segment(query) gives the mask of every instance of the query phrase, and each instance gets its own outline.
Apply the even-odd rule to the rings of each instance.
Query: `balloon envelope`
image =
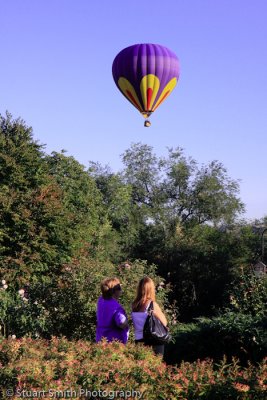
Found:
[[[122,50],[114,59],[112,69],[113,78],[117,86],[122,93],[143,115],[146,118],[166,99],[175,87],[179,77],[179,61],[176,55],[170,50],[163,46],[155,44],[136,44]]]

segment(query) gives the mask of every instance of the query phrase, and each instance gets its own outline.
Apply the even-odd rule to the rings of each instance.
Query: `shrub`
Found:
[[[221,316],[211,319],[206,318],[198,319],[197,323],[187,324],[178,324],[173,334],[173,342],[168,345],[165,358],[168,363],[177,363],[182,360],[193,361],[199,358],[203,359],[208,357],[219,360],[226,354],[228,361],[233,357],[239,358],[243,364],[250,360],[254,363],[261,360],[267,353],[267,318],[263,316],[254,316],[240,313],[228,312]]]
[[[266,315],[267,311],[267,278],[263,276],[259,278],[253,272],[249,270],[245,271],[241,267],[239,276],[235,279],[230,286],[229,291],[230,294],[229,299],[229,304],[226,310],[228,310],[239,313],[247,314],[255,316],[262,316]]]
[[[3,328],[2,333],[5,337],[9,335],[24,336],[51,338],[52,335],[57,336],[63,335],[71,339],[95,339],[96,321],[96,306],[97,300],[101,293],[100,288],[100,282],[107,277],[116,276],[122,281],[123,293],[120,301],[129,315],[132,302],[134,298],[138,281],[145,275],[151,276],[158,285],[163,279],[155,274],[155,266],[150,266],[144,261],[136,261],[132,263],[130,268],[122,269],[107,261],[94,260],[83,255],[62,266],[60,274],[47,283],[41,282],[29,286],[26,293],[20,288],[21,295],[10,285],[5,289],[0,287],[0,317]],[[157,298],[162,305],[166,304],[166,289],[161,286]]]
[[[114,342],[110,344],[104,341],[96,345],[86,341],[69,341],[65,338],[60,339],[53,337],[50,341],[42,339],[36,340],[25,338],[17,340],[5,339],[0,344],[0,390],[3,398],[7,398],[5,393],[7,389],[13,390],[13,396],[8,397],[15,400],[23,390],[34,391],[60,391],[65,392],[69,389],[78,393],[87,388],[93,391],[105,391],[110,394],[109,399],[114,391],[124,391],[128,393],[133,390],[143,393],[145,398],[151,400],[173,400],[182,399],[193,400],[201,398],[209,400],[230,399],[259,400],[264,398],[264,392],[267,387],[267,374],[266,359],[256,367],[250,365],[243,370],[235,359],[230,365],[224,360],[218,364],[214,364],[211,360],[197,361],[193,363],[184,362],[178,367],[171,367],[162,362],[160,357],[154,355],[150,349],[140,345],[129,344],[125,346],[118,342]],[[129,395],[130,400],[135,397]]]
[[[199,358],[202,359],[209,357],[215,359],[221,359],[225,354],[229,361],[233,356],[239,358],[243,365],[249,361],[256,362],[261,360],[267,353],[267,319],[266,315],[267,299],[267,280],[263,278],[259,279],[252,273],[249,270],[245,272],[241,267],[240,273],[235,279],[229,288],[228,294],[229,298],[228,303],[223,310],[220,311],[220,315],[211,319],[207,318],[197,318],[195,323],[177,325],[174,332],[174,342],[168,346],[166,354],[166,361],[170,363],[176,363],[182,360],[193,361]]]

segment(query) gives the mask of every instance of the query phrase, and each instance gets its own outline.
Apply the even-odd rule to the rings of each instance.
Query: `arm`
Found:
[[[115,315],[114,316],[114,320],[117,326],[122,329],[127,329],[128,327],[128,323],[126,315],[125,315],[120,311],[116,311]]]
[[[167,327],[167,320],[164,314],[159,306],[156,302],[153,302],[154,309],[154,313],[155,317],[159,319],[165,327],[166,325]]]

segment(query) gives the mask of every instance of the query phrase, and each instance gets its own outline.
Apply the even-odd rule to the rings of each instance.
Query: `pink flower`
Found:
[[[267,390],[267,386],[262,379],[259,379],[258,381],[259,385],[263,390]]]
[[[234,386],[238,391],[243,392],[248,392],[250,390],[250,386],[245,384],[237,383],[235,383]]]

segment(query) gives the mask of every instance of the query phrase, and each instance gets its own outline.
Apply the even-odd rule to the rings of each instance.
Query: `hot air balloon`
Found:
[[[136,44],[123,49],[114,59],[112,67],[112,72],[114,80],[118,88],[121,92],[138,110],[146,119],[144,126],[149,127],[151,124],[147,118],[152,114],[169,95],[175,87],[179,77],[179,61],[177,57],[172,51],[165,47],[157,44]]]

